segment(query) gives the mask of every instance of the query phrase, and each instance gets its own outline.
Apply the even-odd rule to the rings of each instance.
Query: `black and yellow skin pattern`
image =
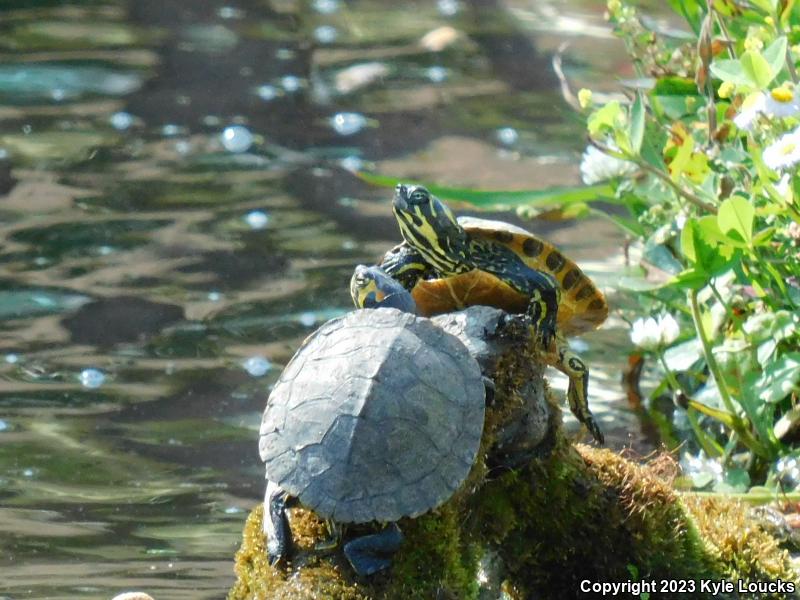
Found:
[[[429,316],[480,304],[529,315],[541,341],[548,362],[566,374],[570,380],[567,395],[571,411],[590,431],[595,439],[602,443],[603,437],[588,407],[587,392],[588,370],[582,360],[569,348],[564,334],[587,331],[599,325],[607,316],[607,305],[602,294],[574,263],[563,256],[556,248],[526,231],[504,223],[465,218],[457,219],[450,209],[423,187],[399,184],[396,189],[393,207],[404,241],[386,253],[380,267],[412,293],[420,314]]]

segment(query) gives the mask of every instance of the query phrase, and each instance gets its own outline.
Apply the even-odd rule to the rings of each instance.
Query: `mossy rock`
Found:
[[[243,543],[235,560],[236,581],[228,600],[271,599],[284,600],[329,599],[439,599],[470,600],[497,599],[572,599],[580,596],[580,581],[605,582],[678,579],[699,580],[799,581],[786,553],[769,534],[748,518],[746,507],[733,500],[680,495],[669,485],[677,467],[667,456],[647,465],[638,464],[608,450],[569,443],[560,427],[561,415],[546,386],[536,351],[530,344],[526,352],[509,352],[495,365],[496,402],[488,409],[480,457],[460,490],[445,505],[418,518],[398,522],[406,538],[389,571],[366,579],[357,578],[338,550],[324,556],[311,550],[326,534],[323,523],[309,511],[298,507],[289,513],[296,547],[291,563],[274,568],[267,565],[261,506],[254,508],[245,526]],[[536,402],[546,404],[551,425],[544,439],[533,449],[520,445],[526,460],[517,468],[496,467],[499,455],[508,456],[508,445],[499,453],[496,444],[510,424],[521,420]],[[710,595],[698,592],[680,598],[706,598]],[[361,526],[351,533],[359,534],[370,529]]]

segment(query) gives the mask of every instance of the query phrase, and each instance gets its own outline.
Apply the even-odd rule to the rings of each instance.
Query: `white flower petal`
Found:
[[[580,170],[583,182],[587,185],[591,185],[597,183],[634,172],[637,168],[635,164],[629,161],[622,160],[608,155],[604,153],[594,146],[589,145],[583,153],[580,166]],[[616,149],[612,144],[608,144],[611,149]]]
[[[783,168],[790,166],[800,161],[800,134],[796,131],[784,135],[778,140],[764,149],[762,156],[764,163],[770,168],[776,171]]]
[[[669,345],[677,339],[680,333],[680,326],[673,316],[669,314],[664,314],[659,320],[660,340],[663,345]]]

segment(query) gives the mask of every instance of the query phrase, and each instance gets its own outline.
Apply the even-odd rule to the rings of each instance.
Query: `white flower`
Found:
[[[632,342],[644,350],[654,350],[661,347],[669,345],[677,339],[680,333],[680,328],[676,320],[671,315],[668,314],[659,316],[657,320],[652,317],[645,319],[638,319],[633,323],[630,335]]]
[[[623,160],[607,155],[593,145],[587,147],[582,156],[580,167],[581,176],[584,184],[590,185],[635,172],[637,168],[635,164],[629,161]],[[610,149],[617,150],[612,144],[609,144]]]
[[[650,317],[646,319],[638,319],[633,323],[630,336],[633,343],[643,349],[648,350],[653,350],[659,346],[660,336],[657,322],[654,318]]]
[[[760,92],[746,98],[742,105],[742,111],[732,120],[738,128],[750,131],[753,123],[760,113],[764,111],[766,100],[765,95]]]
[[[793,90],[786,86],[780,86],[772,90],[767,94],[760,92],[754,93],[747,97],[743,103],[741,112],[732,120],[738,128],[750,131],[759,113],[767,116],[781,118],[800,114],[800,100]]]
[[[669,314],[664,314],[659,320],[659,326],[661,337],[661,341],[663,345],[667,346],[671,344],[679,337],[680,331],[680,326],[673,316]]]
[[[762,157],[765,164],[771,169],[776,170],[790,166],[800,161],[800,131],[796,130],[784,135],[776,142],[764,149]]]
[[[791,191],[791,175],[786,172],[781,178],[774,186],[776,191],[782,198],[787,199]]]
[[[783,117],[792,116],[800,113],[800,103],[793,90],[785,86],[772,89],[765,97],[764,104],[764,112],[768,115],[778,117]]]

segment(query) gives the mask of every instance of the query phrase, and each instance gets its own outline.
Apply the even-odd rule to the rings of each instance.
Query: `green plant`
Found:
[[[645,352],[657,358],[662,369],[662,391],[670,390],[683,406],[696,441],[705,454],[726,466],[717,476],[695,478],[695,484],[712,484],[725,491],[746,489],[752,481],[778,482],[782,474],[775,461],[794,454],[793,439],[800,439],[800,410],[795,408],[800,377],[800,217],[797,168],[800,158],[800,102],[795,61],[800,50],[800,11],[792,0],[758,0],[745,3],[731,0],[669,2],[686,20],[691,32],[664,32],[647,26],[634,7],[612,0],[608,2],[609,20],[631,54],[638,75],[628,101],[612,101],[595,107],[587,90],[578,95],[587,114],[588,130],[597,160],[615,159],[626,168],[611,180],[615,198],[627,206],[629,215],[615,221],[640,243],[643,265],[626,282],[637,290],[644,312],[669,314],[668,318],[635,321],[631,337]]]

